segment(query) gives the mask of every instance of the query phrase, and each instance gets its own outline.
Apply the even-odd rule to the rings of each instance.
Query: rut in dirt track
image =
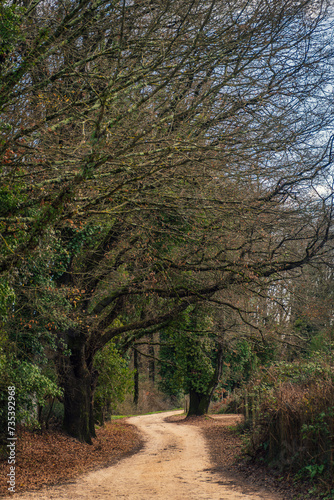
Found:
[[[121,461],[117,465],[81,476],[73,483],[60,486],[46,488],[37,492],[25,493],[14,497],[21,500],[48,500],[52,499],[85,500],[107,500],[114,499],[145,500],[149,499],[164,500],[182,500],[186,499],[197,500],[281,500],[279,496],[260,490],[251,492],[248,487],[236,487],[227,478],[223,479],[219,476],[210,472],[210,463],[204,440],[200,431],[197,427],[189,425],[180,426],[173,423],[168,423],[163,420],[172,413],[167,413],[139,416],[130,418],[128,422],[139,428],[145,440],[145,445],[142,451]]]

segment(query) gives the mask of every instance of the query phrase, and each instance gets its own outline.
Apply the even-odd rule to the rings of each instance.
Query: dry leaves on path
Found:
[[[139,451],[142,445],[142,441],[135,427],[122,421],[108,423],[97,431],[97,438],[93,440],[93,445],[81,443],[60,431],[30,432],[23,428],[18,429],[16,456],[16,492],[39,489],[43,485],[58,484],[91,470],[111,465],[127,455]],[[7,462],[0,462],[0,496],[8,495],[7,475],[9,471],[9,466]]]

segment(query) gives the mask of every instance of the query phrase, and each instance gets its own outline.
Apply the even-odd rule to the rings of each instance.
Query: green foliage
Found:
[[[53,379],[43,373],[41,368],[35,364],[27,361],[20,361],[12,354],[5,354],[3,346],[0,351],[0,420],[2,429],[7,429],[7,393],[8,387],[15,387],[15,410],[16,423],[24,423],[30,425],[38,425],[37,418],[37,405],[42,407],[46,405],[48,398],[62,396],[62,391]],[[9,350],[7,345],[7,351]]]
[[[7,317],[11,308],[13,308],[15,301],[15,293],[13,288],[9,285],[8,281],[3,278],[0,278],[0,316],[4,322],[4,319],[5,321]]]
[[[311,320],[308,317],[304,316],[305,317],[300,317],[296,319],[294,324],[293,327],[296,332],[303,335],[303,334],[308,336],[313,334],[317,332],[317,328],[313,325]]]
[[[17,413],[18,422],[23,421],[26,423],[34,423],[36,418],[34,412],[37,404],[43,407],[46,403],[47,398],[54,397],[59,397],[62,395],[62,391],[54,381],[43,375],[40,367],[28,362],[17,362],[12,364],[12,376],[13,384],[17,389],[18,412]]]
[[[117,409],[117,404],[123,402],[126,395],[133,387],[133,372],[128,369],[128,361],[121,356],[112,341],[99,351],[94,358],[94,368],[98,371],[99,375],[94,402],[95,420],[102,424],[106,419],[110,417],[111,413]]]
[[[321,379],[325,377],[331,377],[332,371],[330,366],[322,361],[321,358],[314,357],[313,361],[304,361],[288,362],[282,361],[273,363],[269,369],[262,369],[256,374],[257,380],[257,385],[261,386],[263,383],[268,387],[274,387],[280,383],[289,382],[295,384],[308,384],[317,380],[317,376]]]
[[[7,1],[2,0],[0,3],[0,56],[8,55],[18,41],[23,39],[23,37],[20,26],[21,22],[21,16],[25,9],[14,4],[12,4]]]
[[[310,340],[307,347],[306,352],[304,356],[306,358],[311,358],[311,359],[315,357],[319,358],[328,357],[330,358],[334,349],[334,343],[332,340],[332,332],[325,331],[321,331],[313,336]]]
[[[199,393],[205,394],[211,390],[212,379],[215,371],[215,364],[217,356],[217,343],[214,334],[205,334],[204,329],[208,324],[209,320],[205,316],[199,320],[199,315],[191,306],[179,319],[171,324],[161,335],[161,342],[168,344],[160,349],[160,359],[167,362],[160,365],[160,374],[162,378],[161,387],[164,392],[172,396],[179,396],[183,393],[188,393],[193,390]]]
[[[79,256],[80,252],[84,247],[86,248],[93,244],[97,233],[101,231],[101,227],[96,225],[88,224],[82,225],[84,224],[75,225],[72,221],[68,221],[68,225],[62,228],[62,231],[56,232],[53,239],[54,239],[52,247],[52,280],[56,281],[66,272],[71,261],[75,256]]]
[[[18,199],[15,193],[9,186],[2,186],[0,192],[0,215],[5,215],[17,206],[18,202]]]
[[[258,365],[259,361],[251,343],[244,339],[243,339],[226,348],[224,355],[224,361],[220,386],[229,391],[233,390],[237,386],[244,382],[248,381],[251,375]]]
[[[17,304],[13,307],[6,326],[9,333],[10,341],[15,342],[16,352],[19,359],[33,359],[40,362],[45,361],[45,348],[52,349],[61,348],[66,355],[66,346],[62,344],[62,337],[58,333],[66,331],[70,328],[76,328],[80,325],[81,317],[75,313],[76,306],[84,296],[85,291],[73,286],[67,286],[61,283],[61,278],[67,270],[74,255],[77,255],[84,246],[90,245],[97,228],[87,225],[80,227],[74,227],[70,224],[60,232],[50,230],[47,232],[48,240],[34,257],[26,258],[19,271],[14,282]],[[0,311],[2,305],[13,300],[13,294],[9,294],[9,288],[3,287],[3,294],[0,282]],[[6,292],[6,303],[2,299]]]
[[[334,417],[333,408],[329,408],[317,415],[312,419],[310,423],[306,423],[302,425],[301,429],[302,439],[304,440],[309,439],[313,439],[315,442],[318,438],[320,433],[330,436],[330,429],[328,423],[329,420]]]
[[[27,225],[23,222],[19,222],[15,219],[11,219],[11,212],[13,211],[24,202],[26,196],[19,192],[21,186],[17,185],[14,186],[10,184],[6,185],[2,184],[0,187],[0,216],[2,220],[0,220],[0,241],[2,249],[2,255],[10,255],[21,242],[23,238],[27,236]],[[13,156],[13,151],[7,149],[4,154],[4,158],[1,159],[0,164],[0,173],[3,169],[6,170],[13,168],[9,164]],[[3,128],[6,128],[6,124],[0,120],[0,137]]]
[[[303,471],[305,471],[309,476],[311,480],[315,478],[317,476],[323,474],[325,467],[325,465],[323,464],[319,465],[315,464],[313,465],[309,465],[305,467],[304,467]]]
[[[219,413],[237,413],[242,405],[242,390],[235,393],[233,397],[227,395],[236,389],[241,388],[249,381],[258,370],[260,366],[269,366],[272,362],[275,356],[276,346],[274,343],[265,343],[258,341],[243,339],[235,341],[225,345],[223,360],[222,373],[212,399],[216,404],[212,407],[213,411]]]

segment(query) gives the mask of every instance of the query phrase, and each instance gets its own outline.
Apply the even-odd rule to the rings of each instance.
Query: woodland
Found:
[[[333,12],[326,0],[14,0],[0,1],[0,428],[6,430],[8,387],[16,386],[16,422],[47,427],[56,407],[65,432],[83,442],[93,443],[96,423],[101,423],[134,386],[128,359],[144,345],[159,371],[160,389],[173,398],[189,395],[188,415],[204,415],[212,401],[220,402],[220,411],[244,411],[248,425],[250,452],[264,460],[290,468],[312,479],[322,478],[333,489],[334,438],[333,307],[334,283],[333,260]]]

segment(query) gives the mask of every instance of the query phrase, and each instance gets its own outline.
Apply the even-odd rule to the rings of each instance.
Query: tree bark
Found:
[[[193,416],[200,416],[205,415],[208,411],[211,399],[211,393],[199,393],[194,390],[190,390],[189,394],[190,398],[189,405],[189,409],[186,417]]]
[[[90,401],[90,406],[89,423],[90,433],[91,437],[96,438],[95,424],[94,405],[94,400],[95,392],[98,380],[98,376],[99,374],[97,370],[93,370],[91,378],[91,382]],[[105,421],[104,419],[102,423]]]
[[[223,344],[221,341],[218,346],[216,365],[215,371],[212,378],[207,391],[204,393],[200,393],[194,390],[195,389],[190,389],[189,394],[189,409],[186,417],[193,416],[200,416],[204,415],[208,413],[209,407],[213,393],[219,381],[222,372],[223,350]]]
[[[81,334],[73,334],[68,337],[68,346],[71,351],[71,355],[63,359],[62,374],[62,384],[64,391],[64,418],[63,425],[66,432],[80,441],[92,444],[92,437],[95,437],[95,429],[93,415],[93,398],[94,378],[87,365],[85,357],[85,337]]]
[[[138,352],[135,348],[133,351],[134,357],[134,397],[133,401],[136,406],[138,405],[139,395],[139,367]]]
[[[65,431],[71,436],[76,438],[80,441],[92,444],[91,436],[90,413],[90,377],[79,378],[74,376],[69,376],[64,384],[64,421],[63,423]]]

